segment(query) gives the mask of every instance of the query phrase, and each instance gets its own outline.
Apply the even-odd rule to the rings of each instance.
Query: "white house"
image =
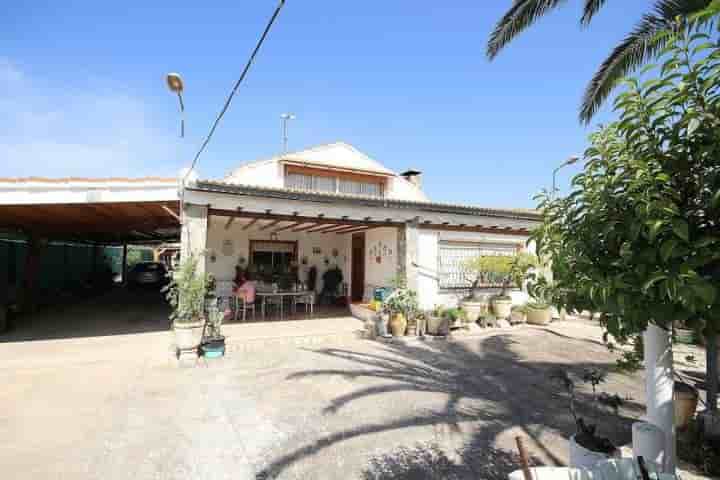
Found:
[[[368,301],[375,287],[390,285],[395,276],[406,279],[408,286],[417,290],[422,309],[439,304],[450,304],[467,291],[468,284],[459,267],[464,260],[482,253],[511,253],[525,248],[529,230],[539,222],[540,215],[532,210],[483,208],[467,205],[454,205],[431,201],[422,189],[421,173],[413,169],[397,174],[346,143],[338,142],[248,163],[235,168],[223,180],[195,180],[187,184],[183,194],[185,225],[182,232],[183,255],[203,252],[203,267],[221,282],[234,278],[236,265],[267,273],[280,265],[296,264],[300,280],[305,281],[313,265],[320,280],[325,271],[336,266],[341,270],[346,287],[343,292],[349,302]],[[316,290],[323,288],[319,280]]]

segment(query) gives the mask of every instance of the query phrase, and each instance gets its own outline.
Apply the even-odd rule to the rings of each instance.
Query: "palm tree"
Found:
[[[659,53],[665,46],[670,37],[657,34],[672,28],[676,23],[678,18],[687,19],[694,14],[706,9],[713,0],[657,0],[650,12],[645,14],[632,30],[602,63],[586,87],[582,100],[579,116],[581,122],[587,124],[610,94],[618,81]],[[505,46],[542,16],[564,3],[567,0],[514,0],[513,4],[498,22],[488,40],[486,54],[492,61]],[[587,26],[596,14],[604,5],[606,0],[584,0],[583,14],[580,22],[582,26]]]

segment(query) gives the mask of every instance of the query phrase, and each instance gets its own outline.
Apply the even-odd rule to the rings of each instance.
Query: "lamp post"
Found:
[[[181,130],[180,137],[183,138],[184,136],[184,104],[183,100],[182,95],[184,88],[183,80],[178,73],[171,72],[167,74],[166,79],[168,87],[170,91],[177,94],[179,102],[181,119]]]
[[[282,153],[287,153],[288,136],[287,135],[287,125],[289,120],[293,120],[297,117],[291,113],[284,113],[280,115],[282,123],[282,135],[283,149]]]
[[[556,177],[559,170],[567,166],[571,165],[575,163],[579,160],[579,156],[575,155],[572,155],[561,164],[553,170],[552,185],[552,196],[554,199],[557,193],[556,181]]]

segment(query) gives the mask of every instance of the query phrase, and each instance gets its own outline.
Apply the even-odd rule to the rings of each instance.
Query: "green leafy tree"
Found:
[[[706,16],[696,14],[703,13],[709,7],[717,8],[718,0],[657,0],[649,13],[645,14],[632,30],[612,51],[601,64],[585,89],[580,110],[580,118],[583,123],[588,123],[621,79],[660,53],[667,44],[668,37],[658,34],[670,28],[678,17],[703,23]],[[489,38],[486,49],[488,58],[493,60],[502,49],[521,33],[549,12],[565,3],[565,0],[515,0],[512,5],[497,23]],[[605,5],[606,0],[584,0],[583,13],[580,22],[583,27],[589,25],[597,12]]]
[[[703,326],[708,342],[708,360],[709,406],[715,409],[717,389],[716,336],[720,326],[720,50],[717,40],[706,34],[679,29],[668,36],[668,46],[661,52],[664,62],[658,69],[657,77],[643,82],[628,80],[628,89],[617,97],[615,104],[620,119],[591,135],[591,145],[585,153],[586,164],[583,172],[574,178],[570,196],[555,199],[548,193],[540,195],[540,207],[544,212],[544,222],[532,235],[541,257],[550,261],[554,286],[554,302],[569,309],[602,312],[602,321],[608,332],[623,342],[645,330],[649,322],[668,329],[675,320]]]

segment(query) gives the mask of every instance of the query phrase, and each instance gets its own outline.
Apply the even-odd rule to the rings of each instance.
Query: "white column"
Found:
[[[673,374],[673,359],[671,337],[668,331],[654,325],[649,325],[643,335],[646,376],[647,420],[658,427],[665,433],[667,454],[664,460],[663,470],[667,473],[674,473],[676,464],[675,451],[675,436],[673,390],[674,381]]]
[[[204,272],[206,267],[206,260],[204,254],[207,243],[208,221],[208,207],[203,205],[186,204],[184,208],[183,223],[181,231],[181,257],[183,261],[191,254],[195,256],[198,260],[198,272]]]

